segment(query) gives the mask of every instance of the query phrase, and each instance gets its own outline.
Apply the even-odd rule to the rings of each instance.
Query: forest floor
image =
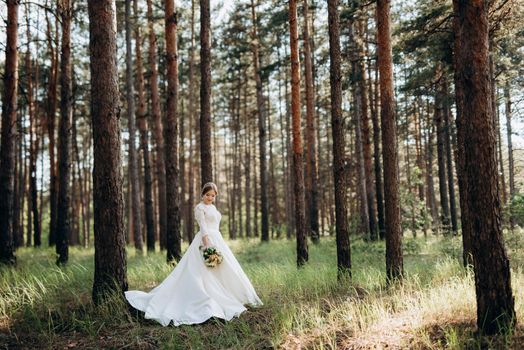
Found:
[[[518,324],[513,331],[498,337],[482,337],[476,334],[475,292],[472,273],[461,266],[461,238],[436,236],[412,238],[408,233],[404,239],[405,276],[404,284],[385,289],[385,247],[383,242],[370,243],[352,237],[353,282],[338,283],[336,277],[336,249],[334,237],[322,237],[319,245],[310,244],[309,264],[299,271],[295,264],[295,242],[283,239],[261,244],[257,239],[228,241],[265,305],[258,308],[251,308],[230,322],[212,319],[200,325],[173,327],[163,327],[135,312],[130,312],[124,301],[116,297],[97,307],[90,302],[94,263],[93,249],[71,248],[69,265],[61,269],[54,265],[54,250],[50,248],[22,248],[17,251],[18,264],[15,269],[0,268],[0,348],[11,349],[53,348],[58,349],[363,349],[519,349],[524,343],[524,231],[504,235],[510,256]],[[165,254],[159,252],[146,256],[138,256],[132,247],[128,247],[128,273],[129,289],[149,290],[163,280],[172,270],[165,262]]]

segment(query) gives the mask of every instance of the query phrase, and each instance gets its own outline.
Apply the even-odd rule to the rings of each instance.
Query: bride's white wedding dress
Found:
[[[258,306],[263,304],[257,295],[250,281],[224,240],[219,230],[220,221],[222,216],[213,204],[208,205],[201,202],[194,209],[196,219],[201,228],[179,262],[170,274],[157,286],[147,293],[140,291],[125,291],[125,297],[134,308],[145,312],[144,318],[156,320],[164,326],[168,326],[172,320],[174,325],[202,323],[212,317],[230,320],[247,309],[244,305]],[[202,243],[202,236],[208,234],[209,245],[217,247],[224,257],[222,263],[215,267],[206,267],[199,247]]]

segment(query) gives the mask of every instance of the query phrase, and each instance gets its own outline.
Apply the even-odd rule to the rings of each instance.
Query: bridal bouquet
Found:
[[[223,258],[222,254],[214,247],[208,247],[204,249],[203,250],[204,246],[200,246],[204,260],[205,265],[209,267],[215,267],[222,262]]]

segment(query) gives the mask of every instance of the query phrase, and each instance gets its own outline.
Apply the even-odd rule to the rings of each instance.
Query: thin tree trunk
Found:
[[[140,26],[135,23],[135,46],[137,86],[138,98],[138,106],[136,116],[140,133],[140,145],[142,152],[144,168],[144,200],[146,223],[147,251],[155,251],[155,234],[154,215],[152,193],[152,182],[149,149],[147,115],[147,111],[144,87],[144,83],[142,59],[142,43]],[[136,19],[139,16],[138,7],[138,0],[133,0],[134,15]]]
[[[125,0],[126,60],[126,87],[128,130],[129,134],[128,145],[128,157],[129,159],[128,170],[130,198],[131,217],[133,229],[133,237],[135,248],[138,254],[143,254],[143,243],[141,217],[140,198],[140,193],[136,146],[136,134],[135,107],[134,84],[132,57],[132,48],[131,37],[132,33],[131,14],[131,2],[134,0]]]
[[[23,192],[23,182],[24,174],[22,162],[23,157],[22,142],[22,136],[20,130],[22,130],[22,120],[21,116],[18,116],[16,122],[16,127],[19,131],[15,137],[14,151],[15,157],[14,184],[13,212],[12,217],[12,232],[14,249],[24,246],[24,240],[22,218],[22,212],[23,208],[22,204],[23,196],[21,195]]]
[[[368,104],[369,106],[368,92],[366,88],[368,78],[366,72],[364,58],[365,56],[363,40],[363,33],[364,29],[362,20],[358,21],[357,44],[359,58],[356,63],[357,73],[356,79],[359,86],[361,105],[361,125],[363,152],[365,168],[366,194],[367,198],[370,239],[375,240],[378,238],[376,212],[374,201],[375,195],[375,190],[373,186],[373,173],[371,143]]]
[[[148,36],[149,41],[148,62],[151,72],[149,79],[149,85],[151,92],[151,109],[153,124],[153,133],[156,145],[156,159],[155,163],[156,169],[158,200],[159,222],[159,234],[160,250],[165,249],[166,245],[167,218],[166,199],[166,183],[164,141],[162,119],[158,86],[157,53],[157,38],[154,30],[152,0],[147,0]]]
[[[180,213],[180,204],[179,183],[180,179],[177,156],[178,154],[178,113],[177,109],[178,97],[177,26],[177,17],[175,0],[165,0],[165,19],[166,41],[167,73],[167,89],[168,87],[164,135],[165,143],[166,188],[167,220],[167,234],[166,238],[167,254],[167,262],[169,263],[173,260],[179,261],[182,257],[181,246]]]
[[[357,188],[359,211],[359,232],[363,234],[368,239],[370,239],[369,222],[370,222],[368,208],[367,185],[365,167],[362,133],[363,118],[362,93],[360,81],[362,79],[361,70],[357,67],[359,58],[359,54],[357,44],[350,45],[349,54],[351,61],[351,70],[353,79],[351,80],[353,101],[353,120],[355,128],[355,149],[357,172]],[[349,39],[352,43],[356,41],[354,33],[354,20],[353,17],[348,25]]]
[[[65,265],[68,261],[68,238],[70,234],[70,216],[69,209],[71,201],[70,185],[71,143],[72,107],[72,87],[71,46],[71,34],[72,6],[70,0],[60,0],[59,5],[62,27],[62,42],[60,64],[60,89],[61,95],[60,100],[59,153],[58,157],[59,161],[58,177],[59,177],[57,208],[56,249],[57,256],[56,265]]]
[[[444,109],[444,101],[445,97],[443,89],[443,74],[440,65],[438,66],[436,76],[437,80],[434,116],[437,134],[437,156],[438,166],[439,188],[441,212],[441,223],[445,234],[449,231],[449,202],[447,189],[446,172],[445,136],[446,134],[443,123],[445,110]]]
[[[29,128],[30,132],[29,151],[29,196],[31,197],[30,204],[31,204],[32,230],[29,234],[33,234],[33,245],[38,248],[41,244],[40,238],[41,234],[38,207],[37,185],[36,176],[39,140],[38,133],[38,109],[34,99],[34,91],[38,91],[38,65],[33,72],[32,59],[30,49],[31,36],[30,29],[28,11],[28,5],[26,5],[26,27],[27,49],[25,57],[25,66],[27,81],[27,100],[30,123]],[[37,80],[35,86],[33,84],[33,75]]]
[[[246,237],[250,237],[254,236],[252,229],[252,212],[251,205],[253,201],[251,200],[252,196],[251,175],[251,160],[252,154],[250,149],[252,144],[251,131],[252,127],[251,126],[250,119],[248,115],[248,90],[247,83],[243,91],[243,121],[246,129],[245,136],[246,140],[244,153],[245,161],[244,159],[245,187],[246,209]],[[246,82],[248,81],[247,74],[247,70],[245,67],[242,73],[243,81]]]
[[[385,217],[384,208],[382,166],[380,147],[380,126],[378,117],[380,97],[379,95],[378,64],[377,60],[375,60],[374,69],[375,73],[373,94],[369,94],[374,96],[372,104],[370,102],[373,130],[373,142],[374,164],[375,191],[376,195],[377,211],[379,236],[381,240],[385,239]],[[370,91],[372,86],[370,82]]]
[[[268,199],[267,194],[268,190],[267,173],[266,146],[266,127],[265,123],[266,115],[262,85],[259,69],[260,69],[260,63],[258,39],[257,26],[257,20],[254,0],[251,0],[252,28],[251,38],[252,42],[251,47],[253,55],[253,64],[254,76],[256,87],[256,94],[258,121],[259,141],[259,155],[260,159],[259,163],[260,181],[260,190],[261,220],[262,229],[261,236],[262,241],[269,241]]]
[[[508,195],[507,191],[505,171],[504,166],[502,146],[502,133],[500,121],[500,106],[497,102],[496,111],[495,110],[496,115],[496,123],[497,141],[498,155],[498,159],[500,170],[500,178],[501,184],[500,182],[502,193],[502,202],[504,206],[508,204]]]
[[[444,135],[446,151],[446,160],[447,180],[449,196],[449,204],[451,224],[451,228],[454,234],[456,234],[458,229],[457,214],[454,183],[453,170],[453,158],[451,144],[451,134],[452,134],[450,121],[451,111],[449,100],[447,79],[444,77],[443,85],[444,99],[443,103],[444,123]]]
[[[55,157],[55,114],[57,106],[58,61],[58,26],[55,27],[55,38],[53,39],[52,35],[51,24],[48,15],[48,11],[45,11],[46,16],[47,28],[46,34],[47,38],[47,43],[49,50],[49,54],[51,61],[50,76],[47,86],[46,107],[47,127],[49,142],[49,156],[50,178],[50,192],[49,196],[50,206],[50,214],[49,243],[50,247],[56,243],[56,239],[55,235],[56,231],[57,207],[57,194],[58,190],[57,181],[57,167]],[[55,22],[58,23],[58,16]]]
[[[286,235],[287,239],[291,239],[293,233],[295,229],[294,203],[294,191],[292,190],[294,187],[294,178],[292,175],[293,160],[292,156],[291,139],[291,121],[290,104],[288,99],[289,93],[289,85],[288,70],[285,70],[285,90],[286,116],[286,155],[287,153],[286,162],[286,174],[289,181],[287,185],[285,193],[288,201],[286,214],[287,218],[287,226]]]
[[[213,181],[213,169],[211,149],[211,61],[210,38],[210,0],[200,0],[200,18],[201,22],[200,31],[200,42],[201,46],[200,55],[201,80],[200,93],[200,147],[201,169],[201,186],[208,182]]]
[[[303,5],[303,10],[304,26],[303,30],[304,52],[305,81],[306,95],[306,144],[307,148],[306,153],[306,199],[309,224],[309,235],[314,243],[319,243],[319,213],[318,202],[319,192],[318,170],[316,156],[316,147],[315,126],[314,122],[315,118],[315,91],[313,79],[313,73],[310,37],[309,9],[308,0],[304,0]]]
[[[457,84],[463,96],[457,101],[462,108],[457,128],[462,146],[459,151],[463,151],[463,165],[459,168],[466,178],[467,206],[467,218],[471,224],[471,238],[477,300],[477,325],[480,331],[486,334],[507,334],[509,328],[515,324],[516,318],[513,295],[511,285],[510,268],[502,236],[501,209],[498,185],[494,122],[490,86],[488,39],[489,35],[488,6],[486,2],[465,3],[454,0],[455,15],[458,19],[456,30],[460,41],[456,53]]]
[[[400,198],[398,184],[398,167],[396,137],[396,119],[394,106],[393,83],[391,38],[390,31],[390,0],[378,0],[376,13],[378,46],[377,47],[378,65],[380,76],[381,120],[382,146],[384,165],[384,180],[386,235],[386,270],[388,283],[395,279],[400,279],[403,274],[402,237],[400,222]]]
[[[504,89],[506,122],[508,155],[508,162],[509,184],[509,192],[510,204],[513,200],[515,195],[515,181],[514,158],[513,152],[512,131],[512,103],[511,99],[509,82],[506,82]],[[514,216],[511,211],[509,217],[510,222],[510,226],[513,231],[515,224],[515,220]]]
[[[289,7],[290,44],[291,58],[291,107],[293,130],[293,155],[294,167],[293,169],[295,181],[294,187],[295,197],[296,238],[297,266],[302,267],[308,260],[307,228],[305,218],[304,186],[303,165],[303,150],[301,133],[300,96],[300,65],[298,49],[298,34],[297,11],[297,4],[296,0],[289,0]]]
[[[432,122],[429,106],[429,102],[427,102],[427,113],[426,132],[427,136],[426,145],[426,170],[427,204],[426,204],[430,211],[432,219],[432,230],[438,225],[438,207],[437,209],[433,172],[433,157],[434,153],[433,140],[433,136],[435,132],[435,123]]]
[[[351,255],[350,246],[346,195],[347,187],[345,172],[345,148],[344,129],[341,106],[342,100],[341,72],[340,32],[339,19],[338,0],[328,0],[329,47],[330,53],[330,78],[331,100],[331,121],[333,144],[333,170],[334,174],[335,196],[336,230],[338,279],[351,278]]]
[[[195,79],[194,73],[195,57],[194,53],[195,41],[195,4],[194,0],[191,0],[191,42],[189,56],[190,56],[189,63],[189,139],[189,193],[187,207],[188,205],[188,214],[185,228],[187,230],[186,235],[190,244],[194,237],[194,216],[192,212],[194,204],[194,184],[195,180],[194,171],[195,166],[194,162],[193,143],[193,136],[194,122],[196,117],[195,108],[195,95],[194,91]]]

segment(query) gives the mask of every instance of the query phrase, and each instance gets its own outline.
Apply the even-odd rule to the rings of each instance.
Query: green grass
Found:
[[[475,334],[475,298],[472,273],[462,268],[460,238],[432,237],[404,238],[406,282],[387,290],[385,284],[384,242],[368,243],[356,238],[352,240],[353,281],[339,284],[336,278],[336,247],[333,237],[323,237],[318,245],[310,244],[310,260],[306,267],[296,270],[294,241],[283,240],[262,244],[257,240],[228,242],[264,303],[262,307],[252,308],[228,323],[213,319],[201,325],[173,327],[164,327],[129,310],[124,301],[115,296],[96,308],[91,301],[91,290],[93,279],[93,249],[71,248],[69,265],[64,268],[56,268],[53,249],[22,248],[17,251],[18,263],[16,269],[0,268],[0,343],[8,347],[37,348],[76,347],[80,348],[243,349],[297,348],[324,349],[347,348],[382,348],[448,349],[517,348],[524,340],[524,331],[519,326],[511,333],[496,337],[481,337]],[[149,290],[163,280],[173,269],[165,263],[164,252],[139,257],[130,246],[128,252],[128,275],[129,289]],[[524,244],[523,231],[506,236],[512,269],[512,284],[515,295],[518,320],[524,320],[523,298],[524,294]]]

